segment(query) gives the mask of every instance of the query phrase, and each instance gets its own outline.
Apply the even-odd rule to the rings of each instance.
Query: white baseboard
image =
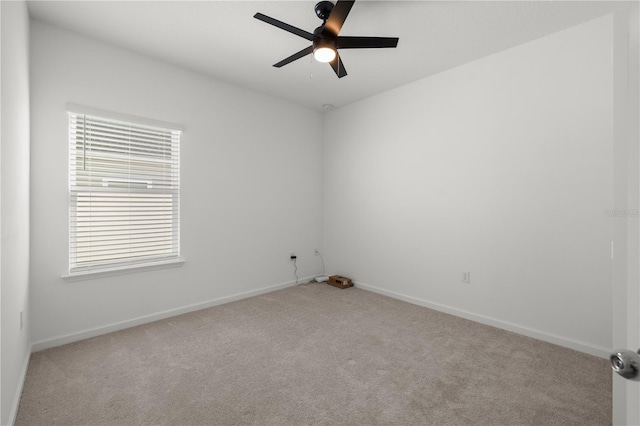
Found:
[[[32,352],[35,352],[105,334],[116,331],[175,316],[239,300],[264,294],[296,285],[296,281],[290,281],[266,287],[210,300],[139,317],[124,321],[65,335],[55,337],[32,343]],[[306,282],[314,277],[308,277],[300,278],[298,282]]]
[[[29,363],[30,357],[32,351],[30,350],[27,354],[24,360],[22,365],[17,387],[11,407],[11,412],[10,410],[8,420],[8,425],[10,426],[14,425],[17,415],[20,401],[25,381]]]
[[[421,306],[467,319],[472,321],[502,329],[558,345],[601,358],[608,359],[611,351],[610,349],[560,336],[501,320],[440,304],[428,301],[392,291],[372,286],[359,282],[354,282],[356,287]]]

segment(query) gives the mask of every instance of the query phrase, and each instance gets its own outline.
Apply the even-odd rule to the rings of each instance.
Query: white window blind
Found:
[[[69,117],[70,155],[70,235],[69,274],[84,272],[116,269],[178,259],[180,255],[179,238],[180,161],[179,157],[180,131],[70,112]]]

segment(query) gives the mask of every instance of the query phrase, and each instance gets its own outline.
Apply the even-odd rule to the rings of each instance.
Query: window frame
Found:
[[[181,166],[180,161],[183,127],[172,123],[94,109],[67,103],[68,136],[69,150],[68,165],[69,169],[68,180],[69,213],[68,272],[63,278],[78,278],[118,274],[169,267],[180,266],[185,262],[181,256],[181,239],[180,230],[181,226],[180,209],[181,187],[180,182]],[[110,191],[117,191],[114,195],[121,193],[116,188],[108,188],[110,182],[117,182],[116,187],[124,184],[123,194],[126,193],[131,199],[118,204],[131,207],[138,195],[149,196],[153,199],[171,198],[170,206],[167,210],[171,221],[170,225],[164,225],[167,234],[166,239],[169,248],[167,252],[143,255],[136,254],[116,260],[98,261],[89,261],[79,265],[76,257],[78,244],[78,216],[79,208],[78,197],[88,194],[105,194]],[[170,145],[166,161],[169,165],[157,177],[167,179],[170,183],[166,190],[160,190],[153,186],[152,179],[123,178],[118,176],[108,176],[115,170],[107,169],[107,176],[95,175],[98,181],[102,180],[102,184],[91,183],[87,186],[80,185],[76,175],[79,169],[73,154],[77,152],[77,144],[86,144],[89,138],[79,141],[76,134],[72,134],[72,121],[73,117],[84,116],[111,123],[117,128],[124,129],[127,125],[131,128],[148,128],[154,131],[163,131],[171,135],[160,142]],[[115,155],[128,159],[129,168],[136,158],[148,166],[153,161],[150,154],[144,153],[133,154],[130,145],[127,153],[118,147]],[[123,244],[133,244],[133,238],[122,237]],[[96,250],[92,245],[87,251],[92,253]],[[132,217],[130,209],[127,217],[130,221]],[[131,181],[136,181],[137,185],[131,185]],[[150,195],[152,186],[154,195]],[[95,212],[92,209],[88,216]],[[100,186],[107,188],[103,190]]]

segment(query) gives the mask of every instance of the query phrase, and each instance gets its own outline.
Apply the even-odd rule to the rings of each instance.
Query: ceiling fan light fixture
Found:
[[[334,60],[336,56],[336,51],[332,47],[322,46],[316,48],[313,53],[314,57],[317,61],[322,63],[326,63],[330,62]]]
[[[315,6],[316,15],[324,22],[311,33],[261,13],[255,13],[254,18],[298,36],[312,42],[313,44],[274,64],[274,67],[279,68],[308,55],[312,54],[316,61],[323,63],[329,63],[338,78],[346,77],[347,73],[338,52],[338,48],[355,49],[388,48],[396,48],[398,41],[398,37],[339,36],[341,29],[352,7],[356,0],[334,0],[335,4],[327,0],[318,2]]]

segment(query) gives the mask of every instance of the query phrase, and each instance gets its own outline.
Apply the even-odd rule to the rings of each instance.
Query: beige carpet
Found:
[[[346,424],[355,425],[606,425],[611,423],[611,376],[608,361],[354,288],[342,290],[322,284],[295,287],[121,331],[32,354],[16,425],[134,425],[138,424],[209,425],[257,424],[262,425]]]

